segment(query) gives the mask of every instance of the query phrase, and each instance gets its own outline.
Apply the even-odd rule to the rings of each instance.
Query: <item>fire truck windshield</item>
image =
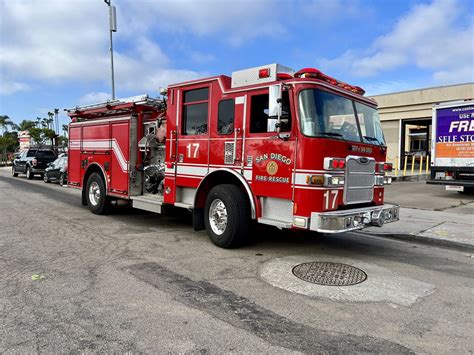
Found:
[[[380,145],[385,145],[385,142],[377,110],[373,108],[338,95],[327,92],[314,89],[305,89],[299,95],[299,110],[301,131],[305,135],[311,137],[325,137],[329,136],[345,140]]]

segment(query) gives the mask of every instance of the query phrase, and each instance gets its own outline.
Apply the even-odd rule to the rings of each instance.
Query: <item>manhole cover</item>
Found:
[[[338,286],[346,286],[358,284],[366,280],[368,275],[363,271],[355,267],[341,263],[327,262],[309,262],[307,263],[299,264],[292,269],[293,274],[297,277],[305,281],[321,285]]]

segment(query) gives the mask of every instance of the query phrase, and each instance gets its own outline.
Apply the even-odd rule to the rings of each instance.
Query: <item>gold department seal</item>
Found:
[[[278,170],[278,164],[274,161],[272,160],[267,163],[266,168],[267,173],[272,176],[276,174]]]

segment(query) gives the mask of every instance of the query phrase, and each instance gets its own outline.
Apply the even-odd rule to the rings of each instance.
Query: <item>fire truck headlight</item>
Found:
[[[336,175],[338,176],[336,176],[325,174],[324,179],[324,185],[327,186],[343,186],[345,182],[345,177],[343,176]]]
[[[375,185],[378,186],[383,186],[384,184],[384,180],[385,180],[384,176],[378,175],[376,175],[375,178]]]

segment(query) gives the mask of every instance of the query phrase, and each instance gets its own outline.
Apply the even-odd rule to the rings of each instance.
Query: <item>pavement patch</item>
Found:
[[[304,256],[289,256],[281,258],[272,259],[264,263],[260,269],[259,275],[265,282],[288,291],[312,297],[329,299],[335,301],[362,302],[383,302],[407,306],[411,305],[419,299],[432,293],[435,289],[434,285],[398,275],[383,267],[358,260],[340,257],[315,255],[306,255]],[[355,267],[364,271],[367,275],[367,279],[363,282],[349,286],[328,286],[307,282],[295,276],[292,270],[298,265],[310,262],[323,262],[340,263]]]
[[[230,291],[222,289],[217,286],[206,281],[195,281],[187,277],[172,271],[156,263],[149,262],[130,266],[124,269],[141,280],[162,291],[169,293],[176,300],[184,304],[210,314],[214,317],[253,334],[272,344],[291,350],[300,351],[306,353],[414,353],[409,348],[387,340],[369,336],[358,336],[350,334],[335,333],[297,323],[260,306],[245,297],[236,294]]]

